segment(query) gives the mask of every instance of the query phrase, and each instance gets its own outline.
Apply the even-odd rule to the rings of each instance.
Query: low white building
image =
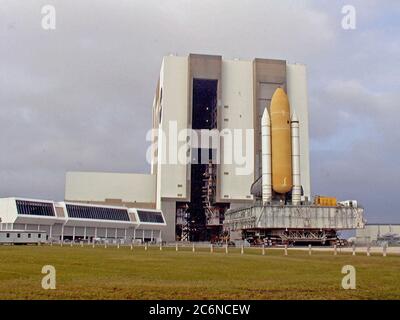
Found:
[[[359,244],[377,244],[386,242],[392,244],[400,244],[400,224],[366,224],[365,228],[356,230],[356,242]]]
[[[162,241],[162,231],[167,227],[162,210],[129,208],[121,206],[112,206],[65,202],[58,202],[18,198],[2,198],[0,202],[0,230],[8,230],[41,231],[46,233],[46,240],[53,241],[70,240],[74,241],[81,240],[92,241],[96,239],[104,239],[128,242],[135,240],[158,242]]]
[[[46,237],[47,236],[46,232],[40,231],[18,230],[12,229],[14,230],[0,230],[0,244],[36,244],[43,243],[47,242]]]

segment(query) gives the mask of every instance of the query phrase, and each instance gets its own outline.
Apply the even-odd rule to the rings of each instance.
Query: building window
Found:
[[[41,234],[39,232],[38,237],[39,238],[41,238]]]
[[[29,232],[28,234],[28,238],[31,238],[31,234]]]
[[[137,210],[138,215],[141,222],[161,223],[164,223],[164,220],[162,216],[161,212],[153,211]]]
[[[38,202],[20,200],[16,200],[17,210],[18,210],[18,214],[30,215],[47,216],[55,216],[54,208],[52,203]]]
[[[10,233],[7,233],[6,236],[8,238],[10,238]]]
[[[21,238],[21,234],[19,232],[17,235],[17,238]]]
[[[74,218],[88,219],[105,220],[128,221],[130,221],[127,209],[108,208],[98,207],[94,207],[75,205],[67,204],[66,206],[69,217]]]

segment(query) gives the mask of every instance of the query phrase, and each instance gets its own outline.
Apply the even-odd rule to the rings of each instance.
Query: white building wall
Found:
[[[186,139],[178,144],[176,149],[173,144],[177,142],[179,132],[188,128],[188,57],[168,56],[164,58],[160,75],[160,90],[162,90],[162,97],[161,101],[162,111],[161,128],[166,138],[161,138],[161,131],[158,140],[158,157],[165,163],[158,163],[157,192],[157,208],[161,208],[161,198],[170,198],[185,199],[187,196],[187,164],[179,162],[178,151],[186,143]]]
[[[152,162],[151,164],[152,168],[156,168],[156,174],[157,172],[156,179],[156,208],[161,210],[161,196],[162,192],[161,185],[161,174],[162,164],[159,159],[163,156],[162,152],[165,152],[163,145],[165,142],[165,138],[163,138],[162,118],[164,115],[164,110],[160,110],[162,111],[161,118],[153,109],[153,116],[160,118],[155,120],[159,122],[158,127],[154,127],[153,123],[153,130],[158,129],[158,132],[155,137],[153,131],[152,138],[152,143],[157,143],[157,149],[156,147],[157,154],[152,156]],[[165,91],[164,86],[164,68],[166,57],[164,57],[162,61],[159,78],[159,90]],[[153,102],[153,108],[157,107],[157,102]],[[161,101],[162,105],[165,105],[164,101]],[[161,92],[157,95],[160,96]],[[164,95],[164,92],[161,93]],[[155,151],[153,148],[153,152]]]
[[[2,224],[7,223],[14,223],[17,217],[17,210],[15,200],[15,198],[3,198],[1,199],[0,200],[0,214],[1,222]]]
[[[308,99],[307,85],[306,66],[301,64],[287,64],[287,86],[288,96],[291,108],[291,112],[295,111],[299,119],[300,143],[300,169],[301,181],[304,191],[304,195],[310,199],[311,194],[309,148],[309,132]]]
[[[397,225],[387,225],[380,224],[376,225],[366,225],[364,229],[357,229],[356,232],[356,238],[358,242],[363,243],[367,243],[372,241],[376,241],[379,236],[382,236],[389,233],[394,234],[400,235],[400,225],[396,224]]]
[[[248,170],[243,170],[245,165],[236,163],[233,151],[221,142],[222,152],[221,151],[220,180],[220,196],[222,200],[249,200],[253,199],[250,190],[251,186],[254,181],[254,139],[253,137],[251,145],[246,145],[246,130],[253,130],[253,65],[252,61],[222,60],[222,77],[221,81],[222,89],[222,105],[220,110],[221,116],[219,117],[221,130],[225,129],[233,133],[233,129],[242,132],[243,137],[242,141],[234,141],[233,149],[242,149],[242,153],[247,156],[247,162]],[[225,152],[229,152],[232,159],[232,164],[224,164]],[[242,148],[239,147],[242,142]]]
[[[46,240],[46,233],[42,233],[27,231],[11,231],[7,230],[9,231],[1,231],[0,234],[0,243],[34,243],[39,242],[44,243]],[[30,236],[27,235],[29,234]],[[40,238],[39,236],[40,233]]]
[[[105,199],[120,199],[124,202],[155,203],[156,185],[156,179],[155,175],[143,174],[102,173],[94,172],[68,172],[66,176],[66,180],[65,199],[72,201],[105,201]]]

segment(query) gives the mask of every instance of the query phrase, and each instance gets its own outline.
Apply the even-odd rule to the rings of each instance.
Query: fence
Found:
[[[68,243],[57,241],[59,242],[50,242],[45,245],[54,246],[83,247],[102,248],[111,248],[150,251],[156,249],[160,251],[164,250],[169,251],[203,252],[233,254],[239,254],[243,255],[247,253],[264,255],[268,255],[268,251],[273,252],[281,251],[283,255],[290,256],[290,252],[303,252],[310,256],[319,252],[331,253],[332,255],[337,256],[346,254],[356,256],[375,256],[400,255],[400,247],[396,246],[363,246],[339,247],[335,245],[331,247],[309,246],[302,247],[274,246],[268,246],[262,245],[248,247],[244,242],[240,245],[235,245],[224,243],[212,244],[208,242],[182,242],[160,243],[142,243],[106,242],[98,243],[76,242],[68,242]]]

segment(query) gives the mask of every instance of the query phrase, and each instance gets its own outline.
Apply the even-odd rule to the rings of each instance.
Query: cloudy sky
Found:
[[[167,0],[90,0],[0,0],[0,197],[19,196],[63,200],[65,171],[149,172],[144,156],[147,145],[145,134],[151,126],[151,107],[162,56],[171,53],[185,55],[191,52],[222,55],[227,58],[278,58],[308,64],[312,183],[312,193],[334,195],[342,199],[358,199],[365,207],[369,222],[400,222],[399,197],[400,181],[400,7],[397,0],[295,1]],[[41,8],[48,3],[56,8],[56,31],[46,31],[41,28]],[[356,10],[356,30],[344,30],[341,25],[343,5],[353,5]]]

